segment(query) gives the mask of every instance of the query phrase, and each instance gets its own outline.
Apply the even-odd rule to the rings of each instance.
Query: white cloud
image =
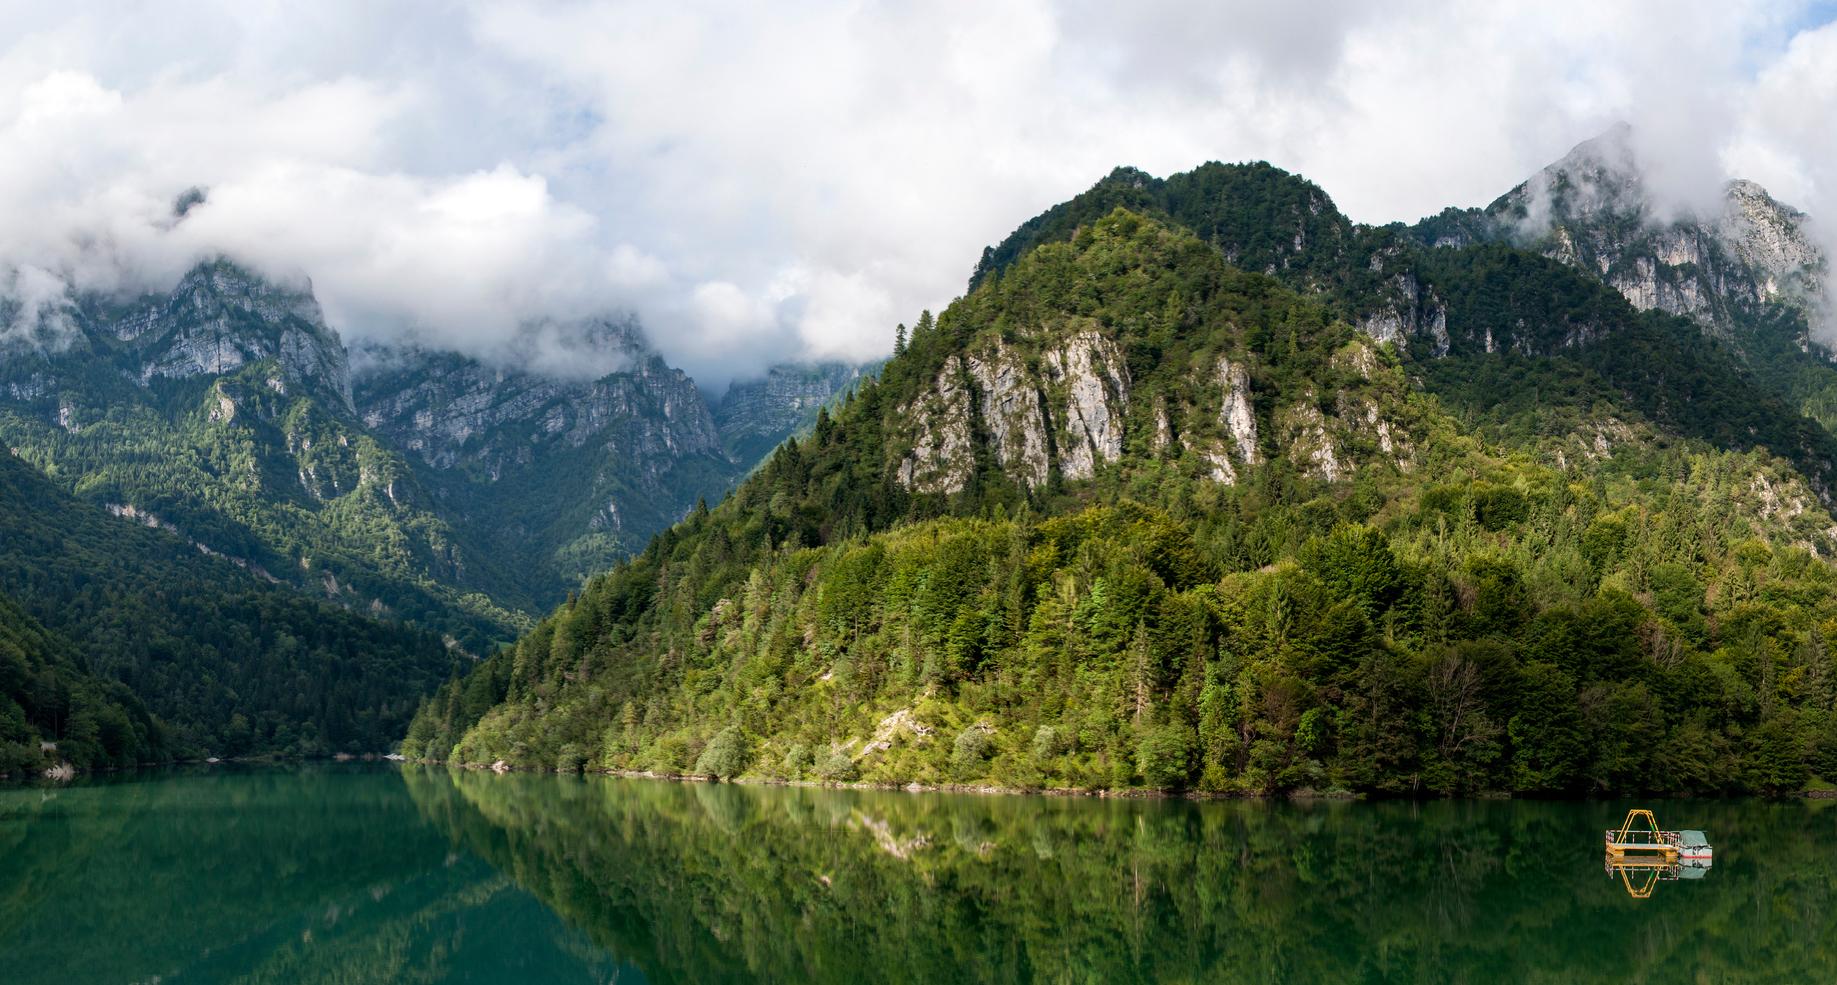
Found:
[[[76,340],[79,331],[71,316],[73,307],[65,281],[59,275],[32,264],[23,264],[0,272],[0,355],[22,347],[51,352],[63,351]]]
[[[505,351],[521,323],[635,310],[669,358],[712,385],[785,357],[876,357],[890,346],[893,324],[957,294],[982,247],[1123,163],[1164,174],[1208,160],[1267,159],[1313,178],[1358,220],[1412,219],[1448,204],[1482,204],[1617,118],[1631,121],[1654,180],[1676,202],[1701,200],[1731,171],[1745,171],[1813,214],[1831,212],[1837,141],[1821,123],[1837,112],[1837,28],[1797,28],[1806,6],[1737,2],[1270,3],[1108,5],[1076,0],[896,5],[791,2],[771,5],[459,2],[405,9],[351,2],[296,5],[224,2],[76,8],[1,4],[0,123],[0,270],[43,287],[27,266],[87,289],[133,289],[170,283],[196,257],[224,250],[279,276],[310,277],[336,327],[353,339],[411,338],[487,356]],[[210,188],[208,201],[174,225],[170,202],[192,185]]]

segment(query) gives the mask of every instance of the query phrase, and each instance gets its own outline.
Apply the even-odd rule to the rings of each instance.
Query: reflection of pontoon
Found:
[[[1611,875],[1619,875],[1629,895],[1636,899],[1649,898],[1659,881],[1702,878],[1713,863],[1713,853],[1704,833],[1698,830],[1660,831],[1650,810],[1637,809],[1629,811],[1621,829],[1605,831],[1605,869]],[[1646,823],[1643,827],[1635,827],[1640,820]]]

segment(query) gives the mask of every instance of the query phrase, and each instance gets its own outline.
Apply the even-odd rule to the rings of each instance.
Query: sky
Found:
[[[53,330],[71,292],[165,290],[198,258],[224,254],[283,281],[311,282],[331,324],[350,342],[407,342],[499,360],[529,349],[530,327],[636,314],[663,355],[712,389],[786,359],[872,359],[889,352],[896,326],[959,295],[982,248],[1125,163],[1163,176],[1210,160],[1266,160],[1314,179],[1357,221],[1412,220],[1450,205],[1482,205],[1616,121],[1629,121],[1655,187],[1683,202],[1708,200],[1728,176],[1750,177],[1815,217],[1837,213],[1837,10],[1831,3],[1525,1],[1103,4],[1092,0],[984,0],[960,3],[341,2],[0,3],[0,294],[17,302],[0,339]],[[564,349],[544,364],[558,373],[596,365]],[[197,186],[207,198],[175,220],[174,199]]]

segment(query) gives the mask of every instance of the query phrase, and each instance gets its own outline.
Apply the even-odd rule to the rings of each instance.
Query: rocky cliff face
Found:
[[[1803,348],[1811,346],[1809,328],[1825,320],[1829,307],[1823,280],[1828,263],[1806,231],[1807,216],[1775,200],[1756,183],[1738,180],[1728,184],[1717,208],[1694,211],[1670,209],[1655,201],[1641,172],[1628,129],[1622,125],[1580,145],[1487,208],[1481,221],[1441,241],[1457,243],[1492,237],[1522,243],[1560,261],[1598,275],[1639,310],[1658,310],[1692,319],[1714,335],[1739,344],[1741,335],[1773,305],[1799,314],[1804,325],[1795,341]]]
[[[963,359],[953,355],[946,362],[930,392],[908,407],[904,417],[913,424],[911,448],[896,468],[900,482],[914,491],[945,493],[961,491],[973,470],[973,434],[983,430],[1002,469],[1025,487],[1043,486],[1054,473],[1065,479],[1090,479],[1102,464],[1120,458],[1130,395],[1128,366],[1116,344],[1094,326],[1081,325],[1030,361],[1027,351],[998,340]]]
[[[752,462],[761,459],[786,437],[812,424],[819,408],[862,380],[863,367],[837,362],[810,364],[785,364],[771,367],[762,378],[734,381],[712,411],[728,454],[738,462]]]
[[[983,447],[1005,475],[1021,486],[1036,490],[1055,480],[1088,480],[1135,449],[1183,464],[1217,483],[1232,484],[1272,455],[1289,459],[1300,474],[1334,482],[1369,464],[1409,471],[1415,454],[1404,396],[1409,386],[1398,368],[1385,363],[1371,340],[1356,338],[1330,361],[1342,384],[1329,393],[1311,385],[1288,392],[1270,378],[1259,380],[1250,356],[1218,352],[1176,378],[1156,380],[1151,398],[1142,399],[1126,358],[1109,329],[1078,320],[1043,333],[1045,338],[1010,341],[996,337],[947,358],[930,386],[901,408],[895,419],[905,423],[892,473],[901,485],[912,492],[946,495],[962,492],[974,476]]]
[[[1257,427],[1250,401],[1251,387],[1246,365],[1242,361],[1234,362],[1229,356],[1220,355],[1216,364],[1216,384],[1220,400],[1220,408],[1217,416],[1218,432],[1208,438],[1188,439],[1187,447],[1208,464],[1210,477],[1225,484],[1235,483],[1240,467],[1261,461]]]
[[[278,387],[289,383],[319,390],[347,409],[352,405],[346,352],[336,333],[327,325],[311,291],[281,287],[225,260],[194,267],[167,296],[147,298],[117,315],[96,317],[93,331],[110,336],[133,359],[138,380],[228,375],[251,363],[274,359],[279,369]]]
[[[1357,324],[1364,333],[1376,341],[1394,345],[1401,349],[1412,345],[1425,346],[1427,354],[1436,357],[1448,355],[1451,346],[1446,305],[1433,289],[1422,285],[1400,248],[1390,247],[1375,253],[1368,263],[1369,269],[1383,279],[1362,308]]]
[[[615,324],[598,333],[603,345],[623,355],[630,368],[593,380],[563,380],[523,370],[491,367],[454,353],[393,353],[360,374],[356,402],[364,424],[437,470],[468,468],[496,481],[509,469],[528,465],[550,448],[580,449],[592,444],[633,466],[660,459],[721,452],[720,437],[710,411],[692,380],[651,352],[636,325]]]

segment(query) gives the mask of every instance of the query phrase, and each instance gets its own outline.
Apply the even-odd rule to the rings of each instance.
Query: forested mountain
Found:
[[[0,692],[22,706],[25,731],[58,743],[59,757],[81,765],[123,764],[177,755],[236,755],[258,752],[317,754],[376,751],[399,733],[420,698],[458,666],[457,656],[433,634],[378,620],[253,577],[229,559],[212,556],[171,532],[108,514],[67,495],[16,457],[0,452],[0,593],[25,611],[6,616],[10,646],[24,659],[0,658]],[[1,725],[7,742],[29,741],[16,722]],[[0,700],[0,722],[14,718]]]
[[[35,344],[0,352],[0,437],[13,452],[2,468],[13,500],[1,587],[52,630],[45,645],[18,643],[33,692],[100,707],[121,697],[107,680],[124,680],[172,729],[171,742],[82,738],[61,746],[79,766],[180,753],[373,749],[400,732],[405,714],[466,653],[491,652],[588,574],[606,569],[704,498],[717,498],[756,462],[746,456],[791,434],[854,372],[842,367],[774,368],[768,378],[794,385],[741,384],[748,411],[725,433],[693,380],[662,362],[631,322],[596,323],[584,342],[618,369],[593,381],[483,365],[452,353],[370,352],[353,381],[349,355],[307,287],[285,287],[221,258],[191,269],[170,292],[137,298],[82,296],[41,315]],[[23,718],[0,729],[4,743],[66,737],[68,727],[35,717],[45,702],[14,691]],[[72,676],[59,654],[82,652],[94,687]],[[17,302],[0,298],[0,317],[14,319]],[[128,703],[122,713],[137,722],[147,715]]]
[[[0,359],[0,439],[66,489],[102,508],[163,528],[236,562],[260,579],[281,582],[342,605],[450,635],[473,649],[484,648],[519,624],[513,607],[534,602],[492,557],[436,513],[402,456],[366,432],[353,414],[345,352],[309,293],[281,288],[221,260],[193,269],[170,294],[123,303],[92,297],[73,307],[62,348],[21,349]]]
[[[1400,793],[1796,790],[1837,772],[1837,685],[1826,640],[1837,630],[1837,528],[1826,506],[1837,445],[1731,336],[1653,304],[1642,311],[1593,270],[1501,236],[1434,248],[1409,228],[1352,225],[1317,187],[1266,165],[1211,165],[1163,181],[1124,169],[985,252],[969,294],[918,327],[882,372],[799,441],[789,441],[724,503],[687,519],[422,707],[405,743],[412,755],[547,768],[597,767],[773,777],[1263,792],[1308,788]]]

